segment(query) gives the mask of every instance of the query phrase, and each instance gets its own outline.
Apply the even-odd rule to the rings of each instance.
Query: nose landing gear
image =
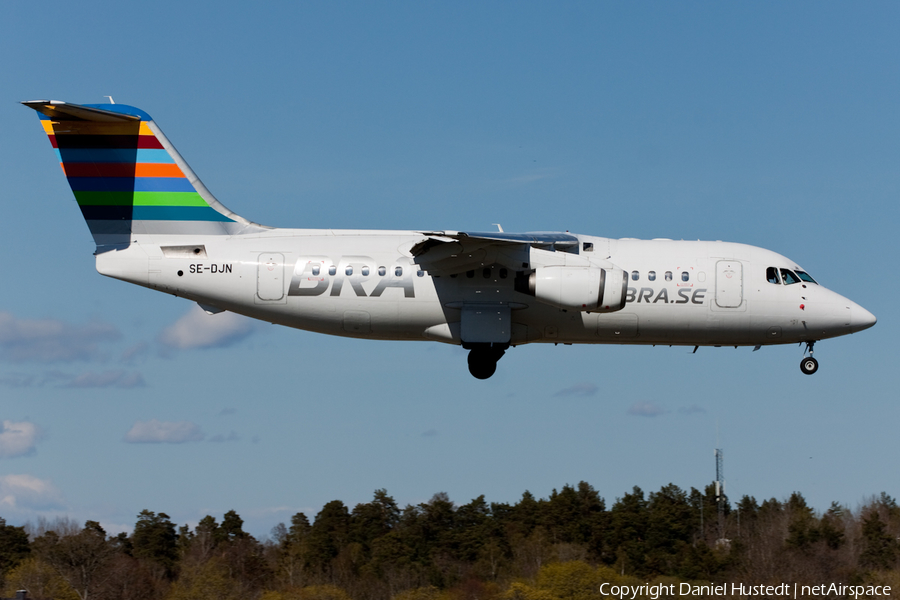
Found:
[[[808,352],[809,356],[804,357],[800,365],[801,371],[807,375],[813,375],[818,369],[818,361],[813,356],[813,348],[816,341],[809,341],[807,344],[806,352]]]
[[[498,360],[505,354],[508,344],[477,343],[465,347],[470,350],[468,357],[468,367],[471,374],[475,377],[482,380],[490,378],[495,372]]]

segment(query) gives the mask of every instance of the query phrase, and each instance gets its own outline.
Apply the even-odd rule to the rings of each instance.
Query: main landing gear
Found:
[[[815,373],[818,369],[818,361],[813,356],[813,348],[816,341],[809,341],[807,344],[806,352],[808,352],[809,356],[804,357],[800,365],[801,370],[804,374],[811,375]]]
[[[463,346],[470,351],[468,357],[468,367],[471,374],[476,378],[484,380],[489,378],[495,373],[497,364],[499,360],[504,354],[509,345],[505,344],[478,343]]]

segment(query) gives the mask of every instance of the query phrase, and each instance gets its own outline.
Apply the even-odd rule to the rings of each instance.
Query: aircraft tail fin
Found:
[[[218,202],[194,173],[147,113],[132,106],[117,104],[80,105],[51,100],[23,101],[23,105],[38,111],[42,125],[59,157],[62,168],[98,247],[128,245],[136,234],[180,235],[213,234],[228,235],[264,228],[237,215]]]

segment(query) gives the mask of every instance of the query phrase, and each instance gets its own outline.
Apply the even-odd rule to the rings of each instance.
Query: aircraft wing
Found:
[[[552,232],[536,232],[522,233],[435,231],[433,232],[418,232],[426,237],[412,245],[410,250],[415,262],[431,273],[437,275],[458,273],[492,264],[500,264],[513,269],[520,269],[529,262],[529,252],[532,247],[553,251],[558,250],[567,250],[579,244],[578,238],[568,233]]]

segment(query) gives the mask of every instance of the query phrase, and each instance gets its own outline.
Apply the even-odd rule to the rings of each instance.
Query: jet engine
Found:
[[[608,269],[593,267],[549,266],[538,268],[529,272],[522,272],[517,275],[516,284],[517,291],[533,296],[540,302],[559,308],[593,312],[615,312],[625,307],[627,280],[627,274],[621,269]]]

